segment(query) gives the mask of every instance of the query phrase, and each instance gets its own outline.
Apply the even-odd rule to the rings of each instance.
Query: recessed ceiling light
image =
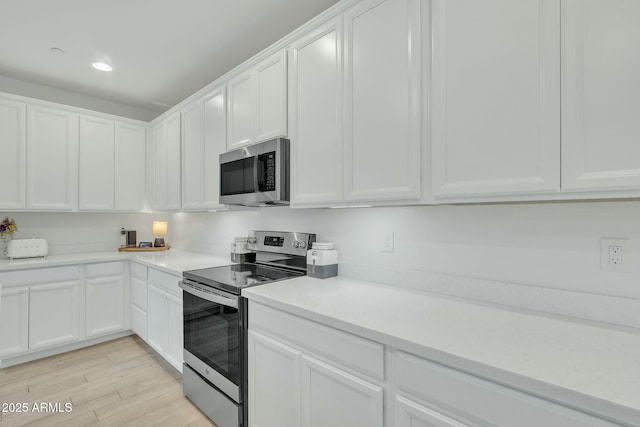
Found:
[[[96,69],[102,71],[111,71],[112,69],[113,68],[109,65],[105,63],[99,62],[95,62],[91,65]]]
[[[55,47],[51,47],[50,49],[52,53],[59,54],[63,54],[66,52],[61,48]]]

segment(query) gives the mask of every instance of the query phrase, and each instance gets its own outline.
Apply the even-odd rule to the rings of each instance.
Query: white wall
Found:
[[[104,113],[145,121],[150,121],[162,113],[167,108],[160,108],[157,110],[151,110],[146,108],[130,105],[126,105],[121,103],[66,90],[24,81],[2,76],[0,76],[0,92],[4,92],[22,96],[34,98]]]
[[[153,220],[168,220],[168,214],[141,214],[83,213],[1,213],[3,218],[9,216],[15,219],[19,230],[13,234],[13,238],[47,238],[49,245],[49,255],[57,255],[75,253],[106,251],[114,251],[120,246],[124,244],[124,237],[120,235],[121,227],[137,230],[138,241],[153,241],[151,231]],[[170,227],[167,242],[171,242],[172,231]]]
[[[310,231],[318,234],[318,240],[334,242],[340,253],[340,269],[343,275],[409,287],[426,288],[419,275],[406,273],[434,272],[495,281],[640,299],[640,201],[624,202],[574,203],[400,207],[387,208],[306,210],[283,208],[264,208],[254,211],[181,214],[172,215],[172,226],[186,248],[198,251],[226,255],[233,237],[243,235],[250,229]],[[600,241],[602,237],[630,238],[632,273],[605,272],[600,269]],[[382,237],[386,231],[395,232],[395,253],[381,253]]]

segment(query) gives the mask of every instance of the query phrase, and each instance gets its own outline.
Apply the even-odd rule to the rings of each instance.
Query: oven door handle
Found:
[[[238,308],[238,302],[237,298],[230,298],[217,293],[209,292],[205,292],[197,289],[181,280],[178,286],[186,292],[203,299],[212,302],[220,304],[229,307]]]

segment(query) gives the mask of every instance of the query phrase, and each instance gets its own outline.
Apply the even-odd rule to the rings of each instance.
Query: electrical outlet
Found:
[[[629,243],[628,239],[616,238],[618,239],[601,239],[601,269],[606,271],[625,272],[629,272],[631,262],[629,254]]]
[[[388,253],[393,253],[394,251],[394,232],[388,232],[383,235],[382,247],[380,251]]]

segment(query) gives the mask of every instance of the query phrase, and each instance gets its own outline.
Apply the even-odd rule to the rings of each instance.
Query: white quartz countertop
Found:
[[[411,290],[337,277],[325,280],[302,277],[245,289],[241,293],[250,300],[333,326],[436,361],[549,399],[603,413],[615,414],[623,421],[635,420],[640,426],[640,334],[601,327],[555,318],[497,308],[433,295]]]
[[[60,266],[104,262],[129,260],[162,270],[168,273],[181,276],[183,271],[188,270],[233,264],[228,257],[223,257],[171,249],[163,252],[119,252],[115,250],[111,252],[100,252],[77,254],[55,255],[42,258],[7,260],[0,260],[0,272],[7,271]]]

